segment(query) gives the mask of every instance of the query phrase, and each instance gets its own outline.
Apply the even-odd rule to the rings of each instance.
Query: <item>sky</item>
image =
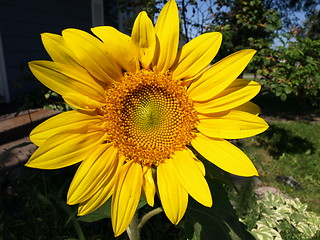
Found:
[[[186,14],[187,18],[194,22],[202,23],[203,22],[208,22],[212,19],[212,15],[210,14],[208,10],[210,6],[214,6],[214,4],[215,0],[207,0],[205,1],[197,0],[197,10],[193,11],[194,6],[189,4],[187,7],[187,12]],[[199,35],[203,32],[205,32],[206,29],[199,27],[190,27],[188,24],[188,35],[191,39]],[[303,11],[299,11],[301,12],[295,12],[293,16],[293,17],[297,17],[299,25],[301,25],[302,26],[305,20],[305,16]],[[281,44],[279,40],[275,40],[274,46],[280,45]],[[318,4],[317,9],[320,9],[320,4]],[[288,26],[288,32],[292,26]],[[184,25],[182,25],[183,30],[185,33]],[[189,1],[185,0],[186,4]],[[182,2],[178,0],[177,0],[177,2]],[[215,11],[215,8],[211,10]]]

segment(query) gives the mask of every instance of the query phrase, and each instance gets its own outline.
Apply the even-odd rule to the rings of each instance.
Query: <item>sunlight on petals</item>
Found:
[[[191,86],[188,89],[189,96],[195,101],[205,101],[209,100],[221,92],[237,78],[245,68],[252,58],[256,51],[251,49],[245,49],[247,50],[242,50],[228,56],[211,66],[197,81],[193,82]]]
[[[131,37],[132,39],[133,48],[139,59],[142,64],[142,66],[147,68],[150,64],[153,58],[155,52],[156,44],[156,37],[154,28],[152,23],[150,19],[147,15],[146,12],[141,12],[137,17],[134,23]]]
[[[258,134],[264,131],[268,128],[268,124],[261,118],[255,115],[245,112],[235,110],[231,110],[227,112],[218,113],[214,113],[209,115],[199,115],[199,123],[197,129],[205,135],[211,137],[215,138],[236,139],[250,137]]]
[[[166,72],[171,66],[174,62],[176,58],[178,48],[179,40],[179,17],[178,12],[177,5],[174,0],[170,0],[165,6],[159,15],[158,19],[155,26],[155,32],[159,40],[159,44],[157,44],[158,49],[156,50],[156,54],[153,60],[154,70],[157,72]]]
[[[116,29],[112,27],[106,26],[98,26],[100,27],[95,27],[91,29],[93,33],[97,36],[102,40],[107,51],[115,60],[120,66],[128,72],[134,73],[140,68],[138,58],[134,54],[131,44],[131,38],[127,35],[120,32]]]
[[[172,67],[172,78],[186,80],[194,78],[204,71],[208,66],[217,53],[221,44],[222,38],[221,33],[215,32],[211,33],[205,33],[193,39],[182,47],[178,53],[176,61]]]
[[[219,94],[212,99],[205,102],[198,102],[194,101],[194,105],[196,110],[201,114],[205,114],[209,113],[226,111],[239,106],[247,102],[257,95],[261,88],[260,84],[256,82],[248,80],[242,79],[237,79]]]
[[[212,199],[209,187],[202,173],[195,160],[190,155],[189,150],[180,151],[175,153],[172,160],[167,162],[167,165],[171,165],[172,169],[176,169],[176,174],[178,175],[180,183],[185,189],[193,198],[204,206],[211,207],[212,203]]]
[[[112,206],[111,211],[112,219],[112,224],[115,236],[118,236],[125,231],[131,220],[135,212],[139,202],[140,198],[142,182],[142,169],[140,164],[136,162],[132,161],[123,165],[115,183],[114,189],[114,193],[112,199]]]
[[[240,149],[236,147],[232,144],[225,140],[221,139],[215,139],[207,137],[200,133],[198,133],[196,138],[191,142],[192,146],[206,159],[220,168],[225,171],[236,175],[248,177],[253,176],[258,176],[258,172],[250,160]]]
[[[143,185],[143,189],[145,198],[148,204],[152,207],[153,207],[154,203],[154,199],[156,191],[156,187],[153,176],[152,169],[144,166],[143,169],[143,179],[144,177]]]
[[[158,165],[157,172],[157,181],[159,192],[159,196],[165,213],[169,220],[174,224],[178,224],[182,218],[186,210],[188,202],[188,195],[187,191],[183,188],[178,179],[174,173],[176,172],[172,169],[172,164],[168,164],[168,162]],[[167,160],[172,162],[172,159]]]

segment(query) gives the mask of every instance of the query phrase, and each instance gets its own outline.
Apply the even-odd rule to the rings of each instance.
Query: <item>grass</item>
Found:
[[[319,189],[320,183],[320,122],[287,121],[269,120],[270,128],[264,133],[258,136],[240,141],[240,146],[249,156],[257,167],[260,174],[260,178],[264,185],[278,188],[283,192],[293,198],[298,198],[303,202],[308,204],[308,209],[320,214],[320,193]],[[283,176],[292,178],[297,181],[298,185],[293,186],[287,183],[283,180]]]

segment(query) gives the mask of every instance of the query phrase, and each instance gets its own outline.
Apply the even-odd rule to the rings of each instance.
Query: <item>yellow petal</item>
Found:
[[[203,176],[205,176],[205,168],[203,163],[199,160],[195,158],[196,159],[194,159],[197,165]]]
[[[168,159],[166,163],[161,163],[157,168],[157,181],[160,199],[165,213],[169,220],[174,224],[178,224],[184,215],[187,207],[188,201],[188,195],[187,191],[183,188],[176,175],[176,171],[173,167],[173,165],[167,162],[173,161],[172,159]]]
[[[193,152],[189,150],[190,151],[185,151],[185,153],[189,155],[189,157],[193,159],[196,163],[203,176],[205,176],[205,169],[204,165],[201,161],[196,158],[196,157],[193,153]]]
[[[117,169],[113,172],[114,176],[110,181],[111,182],[106,182],[98,189],[97,190],[95,194],[91,196],[89,200],[80,203],[78,209],[78,215],[80,216],[85,215],[89,213],[94,211],[104,204],[110,197],[113,193],[113,190],[116,177],[117,177],[122,165],[125,161],[124,157],[120,155],[118,155],[118,164]]]
[[[215,138],[236,139],[244,138],[253,136],[258,134],[264,131],[268,128],[268,124],[261,118],[255,115],[245,112],[234,110],[230,111],[207,115],[206,116],[198,115],[199,121],[197,128],[200,132],[207,136]]]
[[[47,169],[54,169],[61,168],[72,165],[81,161],[86,158],[87,154],[90,153],[91,149],[100,144],[104,139],[104,132],[100,131],[89,131],[85,128],[83,129],[69,130],[55,135],[50,138],[35,151],[29,160],[26,164],[26,166],[34,168]]]
[[[67,93],[69,94],[64,94],[63,97],[64,101],[70,106],[75,109],[87,111],[91,111],[92,112],[96,110],[97,109],[101,109],[105,104],[94,100],[86,96],[76,93]]]
[[[113,144],[101,144],[96,147],[87,155],[86,159],[82,162],[77,171],[70,185],[68,192],[67,199],[67,203],[71,205],[81,202],[85,201],[95,194],[96,190],[106,183],[110,182],[115,177],[115,173],[118,166],[117,160],[118,150],[111,145]]]
[[[189,96],[195,101],[205,101],[210,99],[221,92],[237,78],[245,68],[252,58],[256,51],[251,49],[247,49],[245,50],[239,51],[226,57],[209,68],[198,80],[191,84],[191,85],[188,89]]]
[[[153,66],[154,64],[154,70],[158,72],[166,72],[171,66],[174,62],[177,54],[179,41],[179,18],[177,5],[174,0],[170,0],[163,8],[160,13],[157,21],[155,27],[155,32],[158,38],[159,42],[157,46],[157,51],[158,55],[154,59]]]
[[[260,111],[260,110],[259,106],[258,106],[252,102],[250,101],[237,107],[232,110],[234,110],[247,112],[255,115],[259,115]]]
[[[75,111],[70,111],[61,113],[49,119],[42,123],[32,130],[30,134],[30,138],[32,142],[36,144],[37,146],[41,145],[48,139],[54,135],[67,130],[86,129],[89,127],[92,128],[94,125],[98,128],[103,124],[104,120],[102,116],[93,114],[87,114],[83,112]]]
[[[179,179],[179,181],[186,191],[197,201],[203,205],[208,207],[212,207],[212,198],[210,190],[207,183],[194,158],[190,156],[191,155],[187,152],[191,150],[186,150],[182,151],[178,151],[174,153],[173,159],[167,160],[167,165],[171,165],[171,171],[175,171]]]
[[[115,80],[119,80],[122,76],[122,73],[120,68],[115,62],[108,54],[105,49],[104,44],[96,38],[88,33],[77,29],[65,29],[62,33],[64,39],[68,46],[73,52],[77,57],[83,66],[95,77],[102,82],[107,83],[111,83]]]
[[[200,133],[197,133],[197,138],[193,139],[191,143],[194,148],[205,158],[209,161],[225,171],[236,175],[248,177],[251,176],[258,175],[258,173],[254,166],[248,157],[239,149],[227,141],[222,139],[215,139],[206,137]]]
[[[40,35],[44,46],[46,50],[52,59],[53,61],[61,63],[70,65],[73,67],[77,68],[81,68],[79,61],[74,53],[67,47],[65,42],[62,36],[55,34],[48,33],[44,33]]]
[[[222,34],[215,32],[211,33],[206,33],[199,36],[193,39],[182,47],[178,54],[177,59],[175,63],[172,68],[172,75],[173,79],[187,79],[194,78],[204,71],[206,69],[217,53],[221,44],[222,38]]]
[[[140,66],[139,67],[139,62],[136,56],[134,55],[131,42],[131,38],[127,35],[120,32],[116,29],[112,27],[108,26],[100,26],[91,29],[93,33],[101,39],[104,43],[105,47],[107,51],[115,60],[118,64],[120,66],[128,72],[133,73],[139,70]]]
[[[153,59],[156,45],[156,38],[155,34],[154,27],[150,19],[147,15],[146,12],[142,11],[144,12],[140,12],[135,21],[133,27],[131,39],[132,37],[132,41],[133,47],[135,53],[138,57],[141,63],[144,68],[147,68]]]
[[[105,99],[104,89],[102,85],[98,84],[84,69],[82,70],[74,68],[65,64],[58,63],[49,61],[33,61],[28,64],[34,76],[46,86],[59,94],[63,95],[72,94],[76,94],[84,97],[88,97],[95,101],[103,103]]]
[[[153,177],[152,168],[150,167],[144,166],[143,169],[143,189],[145,198],[148,204],[153,207],[154,203],[154,198],[156,191],[156,186]]]
[[[242,79],[236,79],[226,88],[212,99],[205,102],[200,102],[194,101],[194,106],[196,111],[202,114],[206,114],[210,113],[226,111],[239,106],[247,102],[255,96],[257,95],[261,88],[260,84],[256,82],[248,80]]]
[[[91,198],[84,202],[80,203],[79,202],[78,211],[78,216],[82,216],[90,213],[96,210],[101,206],[111,197],[112,193],[109,188],[101,188],[96,191],[96,192]]]
[[[131,161],[124,165],[121,169],[115,184],[114,189],[114,193],[112,198],[111,219],[114,232],[116,237],[123,233],[128,226],[131,221],[133,216],[136,211],[140,199],[142,184],[142,169],[140,163]]]

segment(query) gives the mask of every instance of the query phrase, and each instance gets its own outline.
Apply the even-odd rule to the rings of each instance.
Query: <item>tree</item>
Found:
[[[320,11],[316,9],[314,9],[313,13],[309,15],[308,19],[305,21],[303,29],[303,34],[307,37],[314,40],[319,40],[320,38]]]
[[[305,104],[310,104],[315,106],[320,105],[320,74],[318,70],[320,67],[320,53],[318,50],[320,47],[320,40],[314,40],[303,36],[295,29],[289,33],[285,35],[287,43],[277,47],[273,50],[270,59],[270,63],[265,66],[258,72],[263,76],[262,80],[262,84],[269,88],[276,96],[280,97],[283,101],[286,100],[288,95],[292,95]]]
[[[297,27],[301,26],[301,24],[298,17],[297,17],[296,13],[299,12],[304,14],[306,18],[311,15],[312,15],[317,6],[319,7],[319,0],[284,0],[286,1],[280,0],[264,0],[265,3],[268,8],[278,9],[277,10],[280,14],[281,12],[281,17],[284,24],[284,26],[282,27],[288,26],[289,28],[293,26]]]
[[[277,31],[281,26],[281,22],[279,13],[272,9],[268,9],[262,0],[235,0],[231,1],[217,0],[216,2],[217,6],[216,11],[213,15],[212,26],[213,30],[221,32],[224,37],[223,45],[220,51],[220,56],[223,57],[237,50],[248,48],[256,49],[258,52],[255,57],[252,64],[250,66],[249,70],[255,72],[263,65],[267,64],[270,50],[274,39],[277,35]]]

